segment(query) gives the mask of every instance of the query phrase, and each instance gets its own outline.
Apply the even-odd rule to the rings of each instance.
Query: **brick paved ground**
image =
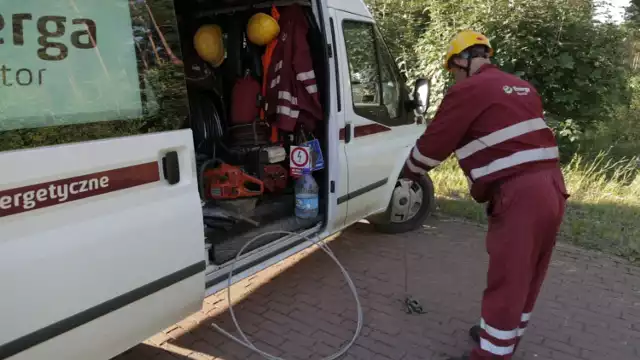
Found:
[[[350,272],[359,289],[365,313],[365,326],[361,337],[345,359],[440,359],[447,355],[459,355],[472,347],[465,331],[478,319],[481,293],[484,285],[487,262],[483,241],[484,230],[472,225],[433,219],[428,222],[423,230],[402,236],[381,235],[373,232],[368,224],[357,224],[331,243],[331,247]],[[627,360],[640,358],[640,270],[616,259],[561,245],[556,252],[549,276],[517,359],[589,360],[594,359]],[[261,349],[289,359],[318,359],[332,353],[351,337],[355,326],[355,307],[339,271],[323,252],[317,251],[288,260],[234,286],[234,298],[245,296],[236,307],[241,325]],[[232,331],[223,294],[207,298],[201,312],[168,329],[114,360],[209,359],[261,359],[226,339],[208,326],[213,321]],[[399,300],[404,297],[403,248],[405,240],[408,250],[409,292],[421,301],[427,313],[423,315],[405,315]]]

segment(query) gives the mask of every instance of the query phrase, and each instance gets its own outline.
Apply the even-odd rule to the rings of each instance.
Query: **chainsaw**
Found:
[[[206,197],[212,200],[223,200],[243,198],[259,196],[264,193],[264,183],[260,180],[247,174],[239,167],[224,163],[220,163],[217,167],[205,170],[203,176],[205,183]]]

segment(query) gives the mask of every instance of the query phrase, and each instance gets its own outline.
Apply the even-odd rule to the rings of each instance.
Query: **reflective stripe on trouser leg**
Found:
[[[487,250],[490,256],[487,284],[482,303],[482,317],[485,323],[485,328],[480,335],[485,341],[472,352],[471,360],[492,359],[511,359],[522,336],[527,325],[548,266],[564,206],[553,183],[541,172],[504,183],[501,188],[495,199],[494,215],[489,219],[489,230],[487,236]],[[502,339],[513,333],[494,332],[493,329],[504,331],[516,329],[516,340],[511,342]],[[505,354],[509,349],[510,344],[515,345],[510,354]],[[532,207],[533,202],[538,206]]]
[[[513,205],[514,201],[507,201],[496,197],[493,216],[489,220],[489,228],[487,236],[487,250],[490,256],[487,285],[483,295],[480,344],[472,351],[471,360],[498,359],[511,359],[515,351],[522,314],[529,291],[534,268],[531,260],[531,254],[535,246],[535,238],[525,224],[526,220],[519,219],[527,214],[523,210]],[[499,195],[514,196],[506,191],[500,191]]]

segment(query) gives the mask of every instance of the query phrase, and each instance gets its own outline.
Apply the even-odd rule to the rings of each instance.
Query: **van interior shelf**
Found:
[[[270,8],[273,4],[277,7],[281,7],[290,6],[295,4],[307,7],[311,6],[311,0],[275,0],[277,1],[263,2],[249,2],[249,4],[240,5],[236,6],[225,6],[227,7],[203,11],[198,13],[196,17],[199,18],[222,14],[228,14],[243,11],[255,9],[259,9]]]

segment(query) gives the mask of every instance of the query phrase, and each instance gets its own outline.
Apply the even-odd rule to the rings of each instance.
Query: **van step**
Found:
[[[261,227],[222,241],[215,239],[216,241],[207,240],[213,244],[209,252],[211,261],[217,265],[221,265],[235,258],[244,245],[252,239],[261,234],[274,231],[278,231],[301,232],[311,228],[323,220],[323,216],[311,219],[300,219],[294,216],[290,216],[261,226]],[[283,237],[283,235],[274,234],[263,237],[251,244],[243,253],[246,253],[277,240]]]

